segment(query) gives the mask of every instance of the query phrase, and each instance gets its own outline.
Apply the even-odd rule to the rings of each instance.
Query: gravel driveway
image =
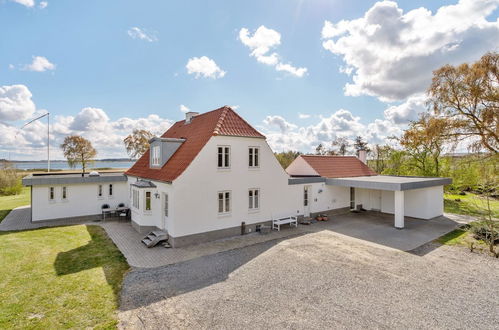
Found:
[[[267,242],[154,269],[136,269],[127,274],[122,292],[120,326],[124,328],[178,328],[201,329],[254,328],[258,329],[279,328],[462,328],[497,329],[499,322],[499,260],[470,253],[464,248],[428,245],[411,254],[376,245],[328,231],[322,231],[285,240]]]

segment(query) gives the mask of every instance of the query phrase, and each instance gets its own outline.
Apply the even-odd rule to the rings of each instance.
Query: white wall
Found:
[[[443,186],[437,186],[435,187],[431,187],[404,191],[404,212],[406,216],[424,219],[429,219],[443,215]],[[392,214],[394,214],[394,191],[381,191],[381,212]],[[362,204],[365,209],[371,209],[371,202],[369,196],[369,189],[364,189],[356,188],[356,204]]]
[[[211,138],[182,175],[171,184],[152,181],[157,187],[148,190],[153,194],[160,193],[161,199],[152,198],[152,212],[144,212],[145,188],[140,189],[140,209],[132,209],[132,220],[142,226],[155,226],[162,229],[167,229],[171,236],[177,237],[239,226],[243,221],[249,224],[261,222],[284,216],[304,214],[303,197],[304,185],[288,185],[288,175],[282,168],[264,139],[253,138],[217,136]],[[310,198],[311,212],[320,212],[349,206],[349,188],[327,186],[323,183],[313,183]],[[231,146],[231,169],[217,169],[217,146]],[[231,191],[231,213],[222,215],[218,213],[218,191]],[[260,206],[258,210],[248,210],[248,192],[251,188],[260,190]],[[248,147],[260,147],[259,168],[249,168],[248,163]],[[162,192],[167,192],[169,196],[169,219],[164,218]],[[129,176],[128,184],[135,182],[138,178]]]
[[[350,188],[345,187],[325,185],[325,183],[315,183],[311,184],[301,184],[296,186],[299,187],[299,199],[297,203],[300,207],[300,214],[304,214],[303,197],[303,190],[306,185],[310,186],[312,190],[309,190],[310,198],[310,212],[313,213],[322,212],[340,208],[348,207],[350,204]]]
[[[154,226],[161,229],[166,230],[170,233],[174,230],[173,217],[174,219],[174,197],[172,185],[164,182],[153,181],[157,188],[137,188],[129,185],[137,181],[137,177],[128,176],[127,186],[131,209],[131,217],[134,222],[142,226]],[[133,208],[132,201],[131,189],[137,190],[139,194],[139,208]],[[149,211],[145,210],[145,196],[147,191],[151,191],[151,210]],[[168,218],[165,218],[164,207],[164,198],[163,193],[168,194],[169,203]],[[159,198],[155,197],[158,193]]]
[[[113,182],[113,196],[109,196],[108,191],[109,183],[100,183],[103,187],[103,197],[98,197],[98,183],[54,185],[40,185],[32,186],[32,207],[33,221],[45,220],[61,218],[83,216],[101,214],[101,206],[104,204],[109,204],[111,208],[116,207],[119,203],[123,203],[128,206],[129,202],[127,190],[127,186],[125,182]],[[55,200],[49,201],[49,187],[55,187]],[[62,187],[67,186],[67,200],[62,200]]]
[[[299,186],[288,186],[288,176],[278,162],[264,139],[220,136],[216,136],[211,138],[187,169],[173,184],[175,209],[174,218],[174,227],[171,233],[175,237],[239,226],[243,221],[249,224],[270,220],[274,216],[295,215],[301,212],[301,191]],[[230,169],[217,169],[217,146],[229,145],[231,149],[231,164]],[[224,215],[218,215],[218,191],[230,190],[232,198],[231,213]],[[260,207],[258,211],[248,211],[248,191],[251,187],[260,189]],[[248,168],[248,150],[250,146],[260,147],[260,165],[258,169]]]

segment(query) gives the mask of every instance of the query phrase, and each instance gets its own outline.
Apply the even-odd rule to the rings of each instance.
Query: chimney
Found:
[[[199,113],[198,112],[194,112],[190,111],[186,113],[186,117],[185,122],[186,124],[190,123],[195,116],[199,115]]]
[[[365,164],[367,164],[366,159],[366,150],[362,149],[358,151],[358,159]]]

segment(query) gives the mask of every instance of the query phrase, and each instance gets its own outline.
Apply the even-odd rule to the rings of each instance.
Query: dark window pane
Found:
[[[257,167],[259,166],[259,148],[255,148],[254,153],[254,166]]]

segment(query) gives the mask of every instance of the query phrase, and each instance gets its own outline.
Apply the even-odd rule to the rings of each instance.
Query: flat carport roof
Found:
[[[378,175],[376,176],[364,176],[358,177],[336,178],[310,177],[297,177],[289,179],[289,184],[302,184],[320,182],[324,182],[328,185],[382,190],[396,191],[400,191],[446,185],[453,182],[450,178],[411,177],[405,176],[390,176]]]

